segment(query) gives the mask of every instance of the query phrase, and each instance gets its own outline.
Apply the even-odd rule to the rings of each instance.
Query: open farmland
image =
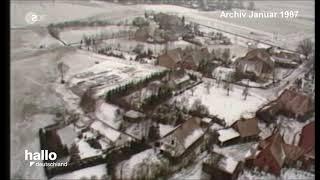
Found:
[[[272,10],[277,12],[284,9],[289,10],[299,10],[298,18],[288,19],[260,19],[238,18],[220,18],[221,11],[213,11],[205,12],[199,10],[170,5],[139,5],[144,9],[148,11],[171,13],[181,16],[185,16],[187,21],[193,21],[201,24],[210,26],[256,39],[259,39],[267,42],[271,42],[288,48],[295,49],[297,42],[304,38],[309,37],[314,38],[314,1],[298,1],[298,5],[296,4],[297,0],[290,4],[290,1],[257,1],[256,5],[259,10],[270,10],[274,7],[279,7]],[[277,39],[273,39],[274,33],[278,33]],[[290,39],[290,43],[288,43],[288,39]]]

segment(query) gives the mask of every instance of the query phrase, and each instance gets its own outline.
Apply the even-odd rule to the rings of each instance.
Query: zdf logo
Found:
[[[33,12],[28,12],[25,16],[25,21],[29,24],[33,24],[39,21],[43,20],[45,15],[39,15]]]

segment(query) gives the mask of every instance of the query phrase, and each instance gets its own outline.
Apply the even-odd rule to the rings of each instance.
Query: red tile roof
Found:
[[[306,125],[302,128],[302,131],[300,137],[299,146],[306,150],[306,152],[309,152],[313,150],[315,145],[315,123],[314,121]]]

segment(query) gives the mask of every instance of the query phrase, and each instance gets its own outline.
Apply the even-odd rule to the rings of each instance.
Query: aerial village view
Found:
[[[314,58],[314,1],[218,0],[40,0],[27,1],[11,0],[11,38],[11,179],[115,179],[119,180],[162,179],[178,180],[193,179],[236,180],[277,179],[295,179],[304,180],[315,179],[315,152],[314,95],[315,81]],[[276,12],[287,17],[235,18],[221,17],[221,14],[240,12],[259,14],[264,11]],[[64,166],[39,166],[41,162],[46,163],[67,164]],[[36,153],[50,153],[43,159],[36,158]]]

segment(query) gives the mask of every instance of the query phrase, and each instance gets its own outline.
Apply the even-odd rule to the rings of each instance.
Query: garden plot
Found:
[[[225,119],[226,125],[230,125],[241,118],[243,116],[249,113],[254,113],[268,101],[265,98],[249,92],[249,94],[246,100],[243,99],[243,88],[235,86],[230,92],[228,97],[227,92],[223,87],[223,83],[220,84],[218,88],[216,83],[208,89],[205,87],[204,83],[202,83],[197,86],[193,88],[174,98],[179,102],[184,99],[188,99],[188,101],[184,103],[180,103],[181,106],[185,106],[187,109],[191,109],[192,105],[197,99],[201,100],[202,104],[208,108],[210,114],[216,116],[221,119]],[[206,81],[211,81],[213,80],[206,79]]]
[[[154,66],[146,64],[140,64],[136,62],[123,60],[118,58],[105,56],[83,51],[77,51],[77,54],[72,54],[67,57],[63,57],[62,61],[70,67],[68,71],[65,75],[65,79],[66,79],[70,87],[76,87],[79,91],[83,91],[91,86],[95,86],[96,95],[100,96],[104,95],[107,91],[116,87],[122,84],[125,84],[132,81],[137,81],[142,79],[154,73],[164,71],[165,68],[158,66]],[[95,63],[100,62],[97,64]]]

